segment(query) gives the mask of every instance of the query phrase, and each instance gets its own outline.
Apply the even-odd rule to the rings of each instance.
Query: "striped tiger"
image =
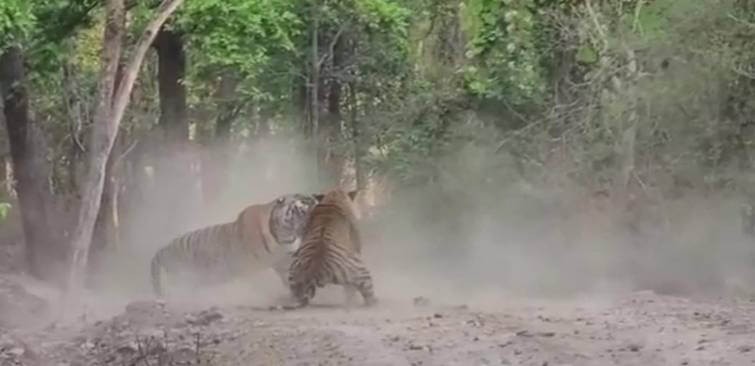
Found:
[[[347,193],[340,189],[336,189],[327,193],[314,208],[304,229],[301,246],[294,252],[289,272],[289,285],[296,304],[284,308],[289,309],[307,306],[309,302],[314,296],[317,287],[322,287],[328,284],[343,285],[347,305],[351,305],[356,292],[360,292],[367,306],[374,305],[377,301],[374,293],[371,275],[360,258],[361,252],[361,238],[356,223],[355,209],[353,201],[357,191]]]
[[[201,284],[214,285],[238,276],[246,272],[263,270],[272,267],[279,276],[285,287],[288,287],[287,271],[291,261],[291,255],[300,245],[302,231],[313,208],[322,195],[289,194],[281,196],[265,204],[252,205],[242,210],[235,221],[206,227],[187,233],[176,238],[156,252],[151,261],[151,276],[153,291],[159,297],[164,296],[162,274],[179,275],[192,274]]]

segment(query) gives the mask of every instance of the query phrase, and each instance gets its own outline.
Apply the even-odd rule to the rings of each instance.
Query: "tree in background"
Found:
[[[41,2],[7,1],[0,5],[1,20],[0,33],[5,34],[0,45],[0,81],[6,126],[8,132],[14,176],[16,180],[15,188],[18,194],[26,247],[26,258],[30,273],[42,279],[53,280],[60,274],[66,251],[65,245],[59,239],[61,232],[57,231],[59,216],[56,203],[48,184],[49,165],[47,160],[48,146],[41,120],[32,113],[31,101],[36,97],[28,92],[33,83],[30,79],[47,74],[56,58],[55,52],[60,51],[54,45],[78,27],[88,24],[90,19],[89,14],[95,5],[95,1],[84,1],[73,4]],[[28,72],[25,68],[31,64],[34,71]]]
[[[493,210],[495,199],[513,190],[543,205],[571,206],[566,194],[555,198],[543,192],[572,192],[579,197],[607,196],[618,217],[640,233],[647,216],[668,227],[673,220],[669,207],[679,198],[696,193],[750,196],[751,145],[752,9],[748,1],[726,1],[717,5],[667,0],[590,1],[424,0],[194,0],[185,4],[168,23],[161,25],[144,52],[144,66],[135,71],[132,93],[111,92],[110,99],[130,97],[112,147],[94,142],[115,136],[111,123],[105,132],[104,87],[120,91],[130,69],[124,62],[112,69],[98,56],[107,40],[127,54],[141,50],[141,32],[151,22],[158,5],[153,1],[128,1],[123,35],[103,40],[107,12],[101,1],[6,1],[0,4],[0,30],[4,35],[0,67],[5,118],[30,268],[37,277],[48,267],[39,258],[66,257],[65,239],[80,218],[96,212],[93,253],[106,255],[120,240],[118,218],[128,219],[148,201],[185,203],[200,196],[182,189],[201,184],[203,211],[218,204],[231,183],[232,163],[246,158],[244,148],[305,137],[321,185],[337,183],[369,188],[374,181],[389,182],[395,192],[428,212],[423,223],[463,242],[465,216],[450,219],[443,213],[461,210]],[[87,161],[112,148],[105,163],[105,187],[97,210],[91,183],[101,180]],[[79,265],[88,229],[81,225],[75,232]],[[187,184],[163,194],[165,182],[173,183],[180,174]],[[202,153],[203,160],[184,156],[183,143]],[[115,71],[112,82],[103,83],[102,70]],[[177,235],[183,229],[178,225],[165,230]],[[181,213],[195,215],[192,209],[180,209]],[[82,215],[67,215],[66,207]]]
[[[145,28],[135,47],[134,53],[124,69],[122,78],[116,84],[116,75],[120,61],[122,38],[125,22],[125,17],[123,0],[109,0],[106,4],[106,15],[105,34],[103,42],[102,67],[95,106],[94,123],[89,149],[89,162],[81,196],[82,200],[78,221],[72,235],[70,271],[68,282],[69,290],[75,291],[83,277],[87,265],[88,253],[92,238],[95,221],[99,211],[104,183],[107,160],[116,138],[119,126],[129,100],[130,94],[145,55],[162,25],[183,1],[179,0],[165,0],[156,11],[155,17]]]

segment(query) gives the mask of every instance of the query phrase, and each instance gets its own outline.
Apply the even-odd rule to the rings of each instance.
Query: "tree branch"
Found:
[[[126,67],[123,79],[118,88],[113,99],[113,108],[110,128],[117,130],[117,127],[122,117],[129,99],[131,91],[146,53],[151,46],[160,28],[170,15],[182,4],[184,0],[165,0],[157,10],[158,14],[147,26],[143,32],[137,44],[135,51]]]
[[[341,35],[346,28],[347,25],[350,25],[352,19],[349,19],[341,25],[331,41],[329,45],[328,52],[321,57],[318,63],[318,67],[321,67],[326,59],[334,54],[334,49]]]

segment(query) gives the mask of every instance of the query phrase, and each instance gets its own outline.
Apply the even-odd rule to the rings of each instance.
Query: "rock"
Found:
[[[522,330],[517,332],[516,331],[515,335],[521,337],[530,337],[535,336],[527,330]]]
[[[134,342],[133,341],[116,349],[116,353],[127,355],[131,354],[136,353],[138,349],[138,345]]]
[[[210,308],[210,309],[202,311],[195,315],[192,314],[188,315],[186,320],[190,325],[206,326],[213,322],[223,319],[223,315],[215,308]]]
[[[90,341],[85,341],[87,342],[82,343],[80,347],[83,349],[87,350],[91,350],[91,349],[95,348],[95,344]]]
[[[420,296],[413,298],[413,302],[414,306],[422,307],[431,305],[430,304],[430,300],[427,298],[423,296]]]

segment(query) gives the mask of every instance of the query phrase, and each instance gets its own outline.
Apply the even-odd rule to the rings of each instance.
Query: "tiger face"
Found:
[[[275,201],[270,218],[270,229],[271,233],[276,240],[288,253],[292,253],[296,251],[300,245],[302,233],[312,210],[322,197],[318,195],[289,194],[278,197]]]

